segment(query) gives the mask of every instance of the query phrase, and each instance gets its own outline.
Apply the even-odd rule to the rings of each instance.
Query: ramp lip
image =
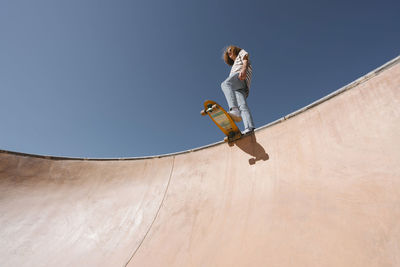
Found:
[[[376,76],[383,71],[392,67],[400,62],[400,55],[385,63],[385,64],[362,76],[356,80],[325,96],[315,101],[310,104],[272,122],[260,127],[255,130],[256,132],[270,127],[280,123],[298,115],[330,99],[345,92],[346,91],[350,90],[358,85],[363,83]],[[225,142],[222,140],[214,143],[209,144],[195,148],[187,150],[176,152],[157,155],[138,157],[114,158],[92,158],[70,157],[43,155],[25,153],[0,149],[0,153],[7,154],[11,154],[21,156],[25,156],[29,157],[40,158],[52,160],[70,160],[93,161],[125,161],[134,160],[151,159],[167,157],[179,155],[194,152],[219,145]]]

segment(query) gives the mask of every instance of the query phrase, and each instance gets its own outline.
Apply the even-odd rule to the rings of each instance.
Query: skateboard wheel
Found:
[[[224,139],[224,142],[228,142],[229,140],[228,136],[227,138],[226,136]]]
[[[202,116],[205,116],[206,114],[205,110],[201,110],[201,112],[200,112]]]
[[[231,138],[231,139],[235,137],[236,135],[236,133],[232,131],[230,132],[229,133],[229,138]]]

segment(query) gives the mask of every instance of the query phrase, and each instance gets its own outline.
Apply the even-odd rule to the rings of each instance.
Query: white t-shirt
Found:
[[[229,76],[234,75],[232,74],[238,73],[240,72],[243,66],[243,58],[249,53],[242,49],[241,50],[235,60],[233,65],[232,66],[231,71]],[[250,60],[248,60],[248,67],[246,73],[246,81],[248,89],[250,89],[252,74],[252,67],[250,63]]]

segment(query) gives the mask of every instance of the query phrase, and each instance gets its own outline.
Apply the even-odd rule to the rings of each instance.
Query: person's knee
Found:
[[[222,90],[232,90],[232,84],[228,81],[226,80],[222,82],[221,85]]]
[[[221,87],[223,90],[226,85],[226,81],[224,81],[221,83]]]
[[[243,103],[242,103],[238,105],[239,109],[241,112],[244,111],[248,111],[248,107],[247,104]]]

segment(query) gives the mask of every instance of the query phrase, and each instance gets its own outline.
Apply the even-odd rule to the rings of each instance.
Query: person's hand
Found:
[[[245,80],[246,76],[246,71],[245,70],[241,70],[238,77],[240,80]]]

